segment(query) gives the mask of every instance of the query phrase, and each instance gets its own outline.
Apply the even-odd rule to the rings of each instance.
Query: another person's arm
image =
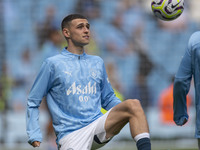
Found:
[[[173,93],[173,97],[174,101],[173,102],[174,116],[173,118],[176,124],[182,126],[180,125],[184,125],[188,120],[187,105],[186,101],[186,97],[189,91],[192,77],[192,65],[191,54],[190,49],[192,48],[188,46],[188,48],[185,53],[184,57],[183,57],[177,73],[175,76]]]

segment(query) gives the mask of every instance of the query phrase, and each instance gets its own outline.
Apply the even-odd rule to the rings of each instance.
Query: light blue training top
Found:
[[[186,97],[189,91],[191,82],[192,81],[192,77],[194,77],[195,94],[195,98],[196,116],[196,125],[195,136],[196,138],[200,138],[200,87],[200,31],[196,31],[198,32],[193,33],[190,38],[188,44],[185,54],[183,57],[178,70],[177,74],[175,75],[174,88],[173,94],[174,102],[174,120],[177,125],[183,125],[185,121],[187,121],[189,116],[188,115],[186,101]]]
[[[101,116],[102,116],[101,107],[107,110],[115,106],[121,102],[115,95],[107,76],[103,60],[100,57],[96,56],[89,55],[85,53],[78,55],[71,53],[64,48],[61,54],[56,55],[45,60],[42,65],[39,73],[33,85],[28,97],[27,110],[27,133],[29,137],[28,143],[32,143],[34,141],[42,141],[42,135],[40,130],[39,121],[39,107],[42,100],[46,95],[47,104],[53,121],[53,125],[57,138],[56,140],[57,144],[60,139],[64,136],[89,124]]]

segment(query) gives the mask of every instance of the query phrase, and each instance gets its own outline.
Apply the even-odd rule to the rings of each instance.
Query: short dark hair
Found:
[[[63,29],[64,28],[69,25],[70,22],[75,19],[88,19],[84,16],[79,14],[71,14],[67,16],[62,20],[61,27],[62,31]]]

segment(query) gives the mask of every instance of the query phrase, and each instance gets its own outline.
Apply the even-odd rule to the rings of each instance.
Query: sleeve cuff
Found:
[[[188,117],[184,116],[185,117],[182,117],[178,120],[174,120],[176,124],[176,125],[181,126],[185,124],[188,120]]]

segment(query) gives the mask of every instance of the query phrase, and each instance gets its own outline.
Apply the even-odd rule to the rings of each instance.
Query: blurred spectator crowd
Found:
[[[186,48],[189,37],[193,32],[200,29],[200,23],[198,9],[194,6],[200,5],[200,2],[193,0],[185,1],[185,9],[182,15],[174,21],[170,22],[166,22],[156,19],[153,15],[150,8],[151,0],[50,0],[1,0],[0,5],[1,10],[0,25],[1,38],[0,59],[0,113],[3,114],[7,112],[18,113],[25,113],[27,96],[43,60],[60,52],[63,47],[67,46],[60,30],[60,23],[65,16],[72,13],[79,13],[85,15],[88,19],[91,26],[92,36],[90,44],[85,47],[85,51],[92,55],[100,55],[104,60],[106,65],[109,78],[114,89],[122,95],[123,99],[132,98],[136,98],[140,100],[146,112],[150,108],[154,108],[159,107],[159,99],[162,92],[171,85],[171,80],[175,73]],[[6,127],[5,118],[0,116],[1,127]],[[41,109],[46,111],[45,103]]]

